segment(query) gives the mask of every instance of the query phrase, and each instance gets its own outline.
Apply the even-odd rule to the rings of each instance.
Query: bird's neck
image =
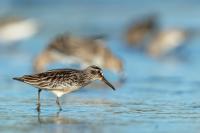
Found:
[[[82,82],[84,85],[85,86],[92,82],[93,80],[93,76],[92,78],[91,74],[86,71],[82,71],[84,72],[82,73],[80,78]]]

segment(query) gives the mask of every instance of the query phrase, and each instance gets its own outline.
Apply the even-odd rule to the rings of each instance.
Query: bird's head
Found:
[[[114,90],[115,90],[114,86],[110,83],[108,81],[104,76],[101,68],[100,68],[97,66],[93,65],[86,68],[87,74],[88,72],[92,80],[99,80],[104,82],[105,83]]]

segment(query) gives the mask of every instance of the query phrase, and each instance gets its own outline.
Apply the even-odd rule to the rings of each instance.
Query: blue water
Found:
[[[21,42],[14,47],[0,47],[0,88],[1,92],[0,97],[0,132],[4,132],[8,133],[13,132],[17,133],[28,132],[58,132],[112,132],[167,133],[175,133],[179,132],[184,133],[198,133],[200,129],[200,87],[200,82],[199,77],[200,69],[200,63],[199,59],[200,55],[200,40],[197,36],[192,38],[185,47],[183,57],[173,56],[162,60],[152,59],[147,55],[127,46],[122,37],[124,31],[128,24],[133,20],[137,20],[141,15],[157,11],[160,15],[160,24],[162,28],[171,27],[175,27],[200,29],[200,19],[199,15],[200,9],[200,3],[194,0],[188,1],[173,0],[167,1],[127,1],[113,0],[109,1],[105,0],[85,1],[59,1],[48,0],[42,2],[38,0],[28,2],[24,0],[19,1],[3,0],[0,5],[0,14],[5,15],[6,13],[34,18],[40,22],[40,32],[32,38]],[[107,34],[107,46],[117,55],[123,60],[127,81],[122,85],[116,86],[117,92],[105,87],[97,88],[90,86],[84,88],[79,91],[65,95],[61,100],[63,111],[59,113],[55,101],[55,96],[47,92],[41,92],[42,109],[40,115],[35,111],[36,104],[37,92],[35,88],[12,80],[13,77],[32,73],[32,62],[35,56],[42,51],[42,50],[53,37],[64,32],[69,32],[78,35]],[[111,82],[115,83],[116,75],[105,70],[105,74]],[[65,65],[61,64],[55,67],[64,67]]]

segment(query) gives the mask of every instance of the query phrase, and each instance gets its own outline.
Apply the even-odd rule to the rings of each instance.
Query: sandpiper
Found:
[[[112,71],[116,73],[121,73],[123,69],[123,65],[122,61],[113,54],[109,49],[104,46],[105,45],[103,40],[98,38],[83,38],[75,36],[69,35],[61,35],[54,39],[47,47],[36,59],[34,63],[34,70],[37,72],[41,72],[45,71],[45,67],[49,64],[58,61],[67,61],[63,63],[72,64],[78,64],[82,65],[83,69],[86,66],[90,65],[95,64],[101,67]]]
[[[189,39],[190,33],[190,31],[185,30],[177,28],[169,28],[171,29],[164,30],[157,33],[150,42],[147,46],[147,51],[150,56],[155,57],[161,57],[180,47],[184,44],[185,41]],[[191,33],[192,35],[192,32]]]
[[[38,88],[38,92],[37,109],[38,113],[40,110],[40,93],[42,90],[46,90],[51,92],[55,94],[57,97],[56,102],[59,107],[59,110],[62,110],[59,100],[59,97],[63,96],[63,95],[79,89],[89,84],[93,81],[98,80],[100,80],[104,82],[114,90],[115,90],[114,86],[106,80],[106,79],[103,74],[102,69],[97,66],[93,65],[88,67],[87,68],[82,70],[70,69],[58,69],[50,70],[46,72],[41,73],[32,75],[25,75],[21,77],[16,77],[12,79],[17,80],[31,85],[37,88]]]
[[[125,35],[125,40],[126,38],[127,43],[133,46],[141,47],[141,43],[143,43],[147,35],[152,34],[154,34],[154,31],[155,33],[158,27],[157,21],[157,17],[156,15],[152,15],[147,17],[146,17],[141,20],[140,20],[137,22],[132,24],[128,29]]]
[[[0,20],[0,44],[13,44],[22,40],[29,38],[34,35],[38,32],[38,24],[36,20],[30,18],[26,19],[25,19],[18,17],[1,17]]]

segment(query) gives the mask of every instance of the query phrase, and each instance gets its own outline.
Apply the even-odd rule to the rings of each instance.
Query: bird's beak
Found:
[[[110,87],[114,90],[115,90],[114,86],[106,80],[104,76],[102,76],[102,81],[104,82]]]

